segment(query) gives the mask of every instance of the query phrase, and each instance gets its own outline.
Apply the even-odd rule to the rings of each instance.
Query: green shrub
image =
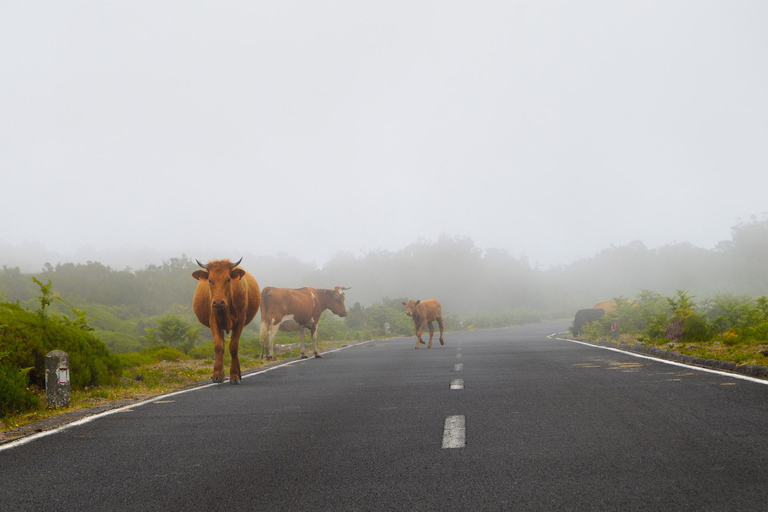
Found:
[[[332,314],[330,311],[326,310],[322,314],[318,323],[317,334],[319,340],[342,340],[350,338],[350,334],[344,321],[340,318]]]
[[[190,358],[200,360],[214,357],[214,350],[213,341],[194,347],[188,351],[188,355]]]
[[[43,389],[45,385],[45,356],[49,351],[58,349],[69,353],[70,365],[71,385],[73,389],[79,389],[91,385],[104,385],[116,383],[122,371],[119,361],[93,333],[54,317],[45,317],[38,312],[29,312],[14,304],[0,303],[0,323],[3,327],[0,338],[0,352],[7,354],[3,360],[4,364],[18,368],[32,368],[29,373],[30,382]]]
[[[3,364],[0,364],[0,417],[10,414],[23,412],[32,409],[40,407],[40,402],[38,398],[27,389],[28,381],[28,374],[31,368],[21,369]]]
[[[747,340],[763,342],[768,341],[768,322],[763,321],[754,325],[749,326],[744,328],[740,330],[739,335],[742,339]]]
[[[663,313],[654,313],[647,317],[645,327],[643,330],[644,336],[651,340],[659,340],[664,338],[669,321],[669,317]]]
[[[189,359],[189,356],[176,348],[165,345],[155,345],[157,346],[148,347],[142,350],[140,354],[153,358],[154,362],[167,361],[177,361],[183,359]]]
[[[706,321],[698,315],[694,313],[689,316],[684,320],[682,341],[687,342],[695,342],[710,341],[713,334],[712,329]]]
[[[605,324],[598,320],[597,321],[587,322],[581,329],[580,336],[589,340],[596,340],[604,338],[608,336],[610,327],[606,328]]]
[[[140,351],[143,347],[142,340],[140,336],[129,334],[122,332],[95,330],[94,334],[97,338],[101,339],[110,350],[115,353],[120,354]]]
[[[135,352],[118,354],[118,357],[124,369],[148,365],[155,363],[156,359],[152,355]]]

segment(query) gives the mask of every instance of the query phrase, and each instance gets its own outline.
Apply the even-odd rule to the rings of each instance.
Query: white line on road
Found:
[[[457,372],[463,370],[463,363],[458,363],[454,365],[454,371]]]
[[[451,448],[466,448],[466,442],[465,415],[454,415],[446,418],[444,425],[444,429],[442,445],[442,449]]]
[[[452,390],[459,390],[464,389],[464,383],[463,379],[454,379],[451,381],[450,388]]]
[[[457,358],[459,359],[463,357],[462,354],[457,354],[456,357]]]
[[[566,341],[596,348],[622,353],[638,358],[650,360],[670,365],[692,369],[702,372],[715,374],[753,382],[765,385],[768,385],[768,381],[739,374],[699,367],[677,362],[631,352],[615,348],[592,344],[565,338],[558,338],[557,333],[547,336],[551,339],[556,339],[562,341]]]

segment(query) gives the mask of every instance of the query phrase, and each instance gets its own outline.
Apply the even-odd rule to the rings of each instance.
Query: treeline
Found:
[[[308,286],[321,287],[348,286],[347,306],[367,309],[386,304],[394,311],[398,300],[439,298],[446,314],[465,324],[492,325],[514,318],[568,318],[578,310],[619,296],[632,297],[645,289],[670,297],[680,289],[702,299],[720,293],[747,294],[758,297],[768,293],[768,220],[753,219],[732,227],[731,239],[721,242],[715,249],[702,249],[683,242],[651,250],[640,242],[608,248],[591,258],[579,260],[570,265],[546,269],[532,267],[525,257],[517,257],[504,250],[478,248],[469,238],[444,236],[435,241],[420,241],[398,251],[374,251],[362,256],[339,253],[320,269],[291,257],[244,255],[242,266],[254,275],[261,286],[295,287]],[[190,274],[197,268],[194,258],[183,256],[137,270],[116,270],[97,262],[48,264],[33,276],[43,282],[51,281],[53,289],[65,299],[67,308],[86,309],[90,323],[98,330],[123,333],[134,341],[155,325],[158,318],[169,315],[181,317],[195,324],[191,303],[196,283]],[[16,268],[3,266],[0,272],[0,293],[8,301],[26,305],[34,302],[39,290],[32,277]],[[121,340],[106,340],[111,347]]]

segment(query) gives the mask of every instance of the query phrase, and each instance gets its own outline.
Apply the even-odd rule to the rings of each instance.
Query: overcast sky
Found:
[[[480,248],[502,248],[543,267],[589,257],[610,246],[640,240],[652,248],[680,241],[708,249],[729,238],[732,225],[768,211],[768,1],[470,1],[137,1],[70,1],[1,2],[0,6],[0,103],[1,241],[6,247],[39,246],[71,258],[98,260],[103,251],[150,249],[165,260],[182,254],[201,259],[283,253],[321,265],[340,250],[359,255],[378,250],[396,251],[420,239],[468,235]]]

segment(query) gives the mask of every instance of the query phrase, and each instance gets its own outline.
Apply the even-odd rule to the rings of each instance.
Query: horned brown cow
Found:
[[[415,326],[417,339],[415,349],[419,349],[419,343],[424,343],[421,337],[424,327],[428,325],[430,336],[427,348],[431,348],[434,331],[433,322],[437,321],[440,331],[440,335],[439,340],[441,345],[444,345],[443,335],[444,331],[442,312],[441,305],[437,299],[431,299],[423,301],[419,300],[416,301],[410,300],[401,303],[406,307],[406,314],[412,318]]]
[[[261,302],[260,290],[257,282],[251,274],[238,266],[242,258],[236,264],[227,259],[210,261],[206,266],[195,260],[204,270],[197,270],[191,274],[198,282],[193,301],[194,311],[200,323],[210,328],[213,336],[215,358],[212,382],[223,383],[223,361],[225,334],[231,332],[229,347],[231,357],[230,374],[230,384],[240,384],[241,374],[238,355],[239,341],[243,329],[255,317]]]
[[[293,289],[265,287],[262,293],[261,318],[261,328],[260,335],[262,347],[262,357],[266,349],[266,360],[275,360],[274,351],[274,338],[278,330],[283,331],[299,331],[301,343],[300,353],[302,358],[306,358],[305,349],[305,336],[304,329],[310,330],[314,354],[317,359],[321,357],[316,348],[317,328],[318,322],[323,311],[328,309],[340,317],[346,317],[347,313],[344,302],[345,296],[344,291],[349,289],[337,285],[334,289],[318,289],[306,287],[299,289]]]

